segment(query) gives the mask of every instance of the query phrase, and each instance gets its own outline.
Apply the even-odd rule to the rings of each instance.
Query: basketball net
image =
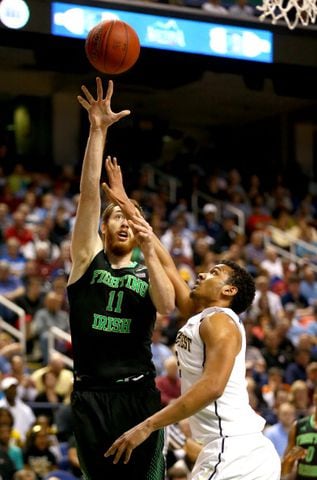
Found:
[[[315,23],[317,15],[317,0],[263,0],[262,6],[256,6],[257,9],[263,13],[259,17],[262,22],[266,17],[271,18],[272,24],[276,24],[280,20],[285,20],[285,21],[290,29],[294,29],[299,23],[306,26],[311,23]]]

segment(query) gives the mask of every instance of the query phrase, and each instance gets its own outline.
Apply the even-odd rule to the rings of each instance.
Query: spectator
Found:
[[[63,448],[67,447],[67,442],[59,442],[56,432],[56,426],[53,422],[55,420],[45,413],[36,416],[35,424],[40,426],[47,430],[49,435],[50,451],[55,455],[59,465],[63,462]]]
[[[155,366],[156,371],[156,375],[159,376],[165,374],[165,363],[166,359],[170,357],[172,353],[171,349],[165,344],[163,334],[163,328],[161,324],[160,320],[157,320],[154,326],[152,337],[151,349],[152,353],[152,359]],[[156,315],[159,317],[159,314]]]
[[[282,295],[281,300],[284,307],[287,303],[291,303],[295,304],[297,309],[306,309],[309,305],[308,300],[300,291],[300,278],[296,273],[288,277],[287,284],[287,289],[286,294]]]
[[[284,371],[288,364],[290,360],[289,359],[288,353],[280,348],[281,343],[281,339],[277,329],[275,328],[266,330],[263,340],[264,345],[262,349],[262,354],[266,362],[268,370],[272,367],[276,367],[281,369]]]
[[[58,378],[55,372],[48,370],[42,376],[42,382],[44,390],[36,395],[34,399],[34,403],[33,410],[36,416],[43,414],[47,416],[53,421],[54,416],[54,412],[57,406],[56,404],[63,402],[63,396],[55,392]],[[39,406],[35,405],[39,402]],[[44,406],[40,404],[47,404]]]
[[[33,380],[31,379],[30,372],[25,360],[21,354],[16,354],[11,357],[10,362],[11,367],[9,375],[16,378],[19,381],[17,389],[18,395],[24,402],[32,401],[37,393]]]
[[[264,435],[271,440],[275,447],[281,459],[282,458],[286,449],[288,441],[288,435],[293,424],[296,418],[296,411],[295,406],[289,402],[285,402],[280,404],[277,410],[277,414],[278,422],[268,427],[264,431]]]
[[[199,223],[200,225],[205,231],[209,237],[215,240],[223,230],[220,222],[216,218],[217,212],[218,210],[216,204],[208,203],[204,205],[202,210],[203,216]]]
[[[5,260],[0,260],[0,294],[9,300],[14,302],[18,297],[24,294],[25,289],[21,279],[11,274],[9,261]],[[4,306],[0,304],[0,314],[7,322],[12,324],[14,323],[15,315],[11,310]]]
[[[16,470],[16,469],[13,462],[7,452],[3,451],[0,447],[0,475],[2,480],[12,480],[12,478]]]
[[[290,363],[286,367],[284,374],[284,379],[287,384],[291,385],[297,380],[301,380],[306,381],[307,377],[306,368],[310,361],[311,357],[310,351],[306,349],[301,348],[297,348],[294,354],[294,360]]]
[[[193,244],[193,260],[194,266],[197,272],[197,266],[200,265],[203,260],[205,255],[210,251],[211,251],[211,247],[214,241],[207,233],[203,226],[198,226],[195,233],[195,238]]]
[[[269,287],[270,282],[267,275],[261,275],[256,278],[256,291],[254,300],[250,309],[249,310],[249,314],[253,316],[253,318],[257,318],[259,313],[267,313],[277,324],[284,315],[284,312],[282,303],[279,295],[271,291]]]
[[[59,248],[60,246],[60,251],[59,255],[56,259],[51,262],[51,274],[54,275],[59,271],[62,270],[65,274],[68,279],[71,267],[70,245],[70,241],[69,239],[65,239],[60,243]]]
[[[317,387],[317,362],[315,361],[309,363],[306,368],[306,378],[307,376],[306,382],[308,389],[310,403],[313,404],[313,396],[314,392]]]
[[[221,254],[227,251],[237,239],[237,232],[235,228],[236,227],[235,216],[229,213],[223,215],[222,222],[222,229],[215,238],[215,242],[212,248],[216,254]]]
[[[267,383],[262,386],[262,394],[264,399],[269,407],[273,408],[275,403],[276,391],[281,388],[285,389],[285,391],[289,391],[289,386],[283,382],[283,370],[279,368],[275,367],[271,367],[268,371],[268,378]]]
[[[20,434],[14,427],[14,418],[9,408],[4,407],[0,407],[0,425],[7,425],[10,429],[11,434],[10,435],[10,443],[17,446],[22,447],[23,445],[22,439]]]
[[[26,343],[26,347],[27,353],[30,359],[32,358],[34,346],[34,341],[31,334],[31,326],[34,316],[36,312],[44,307],[44,302],[45,294],[43,290],[43,284],[41,278],[38,276],[29,276],[24,283],[25,285],[25,290],[23,294],[19,296],[15,299],[15,303],[24,310],[25,314],[25,325]]]
[[[181,254],[184,260],[186,259],[191,264],[193,257],[193,248],[192,250],[193,233],[188,229],[186,219],[182,214],[179,214],[172,224],[164,233],[161,237],[161,241],[170,253],[172,256]]]
[[[229,7],[229,13],[237,17],[241,17],[246,18],[254,16],[254,11],[253,7],[248,4],[246,0],[235,0],[235,3]]]
[[[24,449],[24,458],[25,466],[33,470],[37,476],[37,480],[43,480],[49,472],[57,468],[57,459],[50,449],[49,433],[45,428],[39,425],[35,425],[29,430]]]
[[[252,198],[251,204],[251,212],[249,216],[246,220],[246,231],[247,235],[251,235],[252,231],[259,231],[266,232],[267,228],[271,223],[272,217],[269,210],[265,205],[265,199],[263,194],[259,193]]]
[[[31,375],[32,379],[35,383],[36,389],[40,392],[44,391],[44,387],[42,379],[43,374],[48,371],[54,372],[57,376],[56,393],[60,395],[65,399],[70,393],[72,389],[73,381],[73,374],[71,370],[67,368],[64,361],[62,357],[59,353],[56,352],[51,355],[48,365],[34,371]]]
[[[23,276],[26,262],[26,260],[21,250],[21,243],[17,238],[13,237],[7,239],[4,246],[0,260],[4,260],[8,262],[10,266],[10,273],[20,278]]]
[[[53,224],[50,234],[50,238],[53,244],[59,245],[65,240],[66,240],[70,231],[70,214],[63,205],[62,205],[57,208],[56,213],[54,217]]]
[[[32,470],[23,468],[15,473],[13,477],[13,480],[36,480],[36,474]]]
[[[264,241],[263,232],[255,230],[251,233],[249,241],[244,248],[244,253],[246,265],[247,270],[255,277],[259,275],[260,271],[260,266],[261,262],[265,259],[264,246]]]
[[[163,406],[167,405],[173,400],[179,397],[181,393],[180,381],[179,377],[177,360],[175,355],[171,354],[164,362],[164,366],[166,373],[156,377],[155,382],[157,387],[161,394],[161,402]]]
[[[11,366],[10,361],[13,355],[22,353],[22,347],[21,342],[15,341],[11,335],[5,331],[0,332],[0,370],[2,374],[9,374],[11,370]]]
[[[297,310],[296,305],[292,303],[286,303],[284,307],[285,316],[284,317],[284,322],[288,324],[287,327],[286,336],[290,341],[294,347],[297,347],[299,342],[300,337],[308,331],[308,327],[302,324],[298,315],[296,314]]]
[[[308,387],[305,381],[301,380],[297,380],[291,385],[289,395],[289,400],[294,406],[296,410],[296,417],[297,419],[305,417],[307,415],[309,415],[311,406],[309,396]]]
[[[3,423],[2,425],[0,422],[0,450],[7,453],[14,464],[15,470],[19,470],[23,469],[24,465],[23,457],[23,453],[21,448],[11,443],[11,432],[12,428],[7,424]]]
[[[69,303],[66,290],[67,280],[67,276],[64,270],[60,269],[55,271],[50,278],[50,289],[54,292],[61,296],[63,300],[62,303],[61,309],[66,312],[69,313]]]
[[[28,260],[35,260],[38,256],[38,249],[45,249],[46,251],[47,262],[50,263],[57,259],[60,253],[58,245],[52,242],[50,238],[50,234],[52,226],[52,219],[48,218],[40,224],[35,228],[34,235],[32,242],[30,242],[23,248],[23,252],[25,256]]]
[[[18,380],[14,377],[7,377],[2,380],[1,384],[1,388],[4,393],[4,398],[0,399],[0,407],[4,407],[9,409],[13,416],[14,420],[14,427],[19,433],[21,435],[22,441],[24,441],[28,430],[35,420],[35,416],[31,408],[17,396]]]
[[[82,478],[82,472],[80,466],[75,438],[73,435],[72,435],[68,442],[68,451],[67,456],[71,473],[77,478]]]
[[[3,244],[5,240],[4,235],[5,230],[7,229],[10,224],[10,216],[8,204],[0,201],[0,253],[2,253],[3,245],[1,244]]]
[[[228,10],[221,4],[221,0],[207,0],[202,3],[201,7],[203,11],[213,14],[222,15],[226,15],[228,14]]]
[[[69,320],[68,313],[62,310],[63,298],[60,294],[51,291],[46,294],[44,302],[44,307],[36,312],[31,327],[31,333],[32,337],[39,340],[42,359],[45,366],[48,362],[48,337],[50,328],[54,326],[59,328],[65,332],[69,333]],[[64,345],[65,351],[67,351],[67,345]]]
[[[16,210],[12,215],[12,224],[8,227],[6,229],[4,233],[6,240],[10,238],[14,238],[18,239],[21,245],[23,246],[27,244],[33,240],[33,233],[30,229],[25,226],[26,219],[25,215],[22,211]]]
[[[303,272],[303,276],[300,281],[300,285],[299,289],[301,295],[307,299],[310,306],[314,306],[317,305],[317,285],[316,274],[312,267],[309,264],[304,266],[302,272]]]
[[[267,246],[264,251],[265,257],[263,261],[261,261],[260,266],[261,270],[266,272],[271,282],[283,279],[283,267],[281,259],[278,255],[276,249],[272,246]]]

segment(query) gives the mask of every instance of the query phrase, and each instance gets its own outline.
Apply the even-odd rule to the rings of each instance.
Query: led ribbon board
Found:
[[[109,19],[120,19],[130,24],[137,31],[142,47],[170,50],[178,52],[269,63],[273,62],[273,33],[266,30],[184,19],[173,17],[110,9],[57,2],[51,2],[51,33],[54,35],[85,39],[91,28],[101,21]]]

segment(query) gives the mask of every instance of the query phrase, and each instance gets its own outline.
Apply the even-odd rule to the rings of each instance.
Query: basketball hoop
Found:
[[[271,18],[274,25],[280,20],[285,20],[285,21],[290,29],[294,29],[299,23],[306,26],[311,23],[311,24],[315,23],[317,15],[317,0],[263,0],[262,6],[256,6],[257,9],[263,13],[259,17],[262,22],[266,17]]]

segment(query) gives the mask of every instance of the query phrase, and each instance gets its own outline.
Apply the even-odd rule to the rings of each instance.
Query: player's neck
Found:
[[[117,268],[121,268],[126,267],[131,265],[131,263],[132,251],[127,253],[123,255],[115,255],[114,253],[107,251],[107,256],[110,264],[112,268],[116,269]]]

